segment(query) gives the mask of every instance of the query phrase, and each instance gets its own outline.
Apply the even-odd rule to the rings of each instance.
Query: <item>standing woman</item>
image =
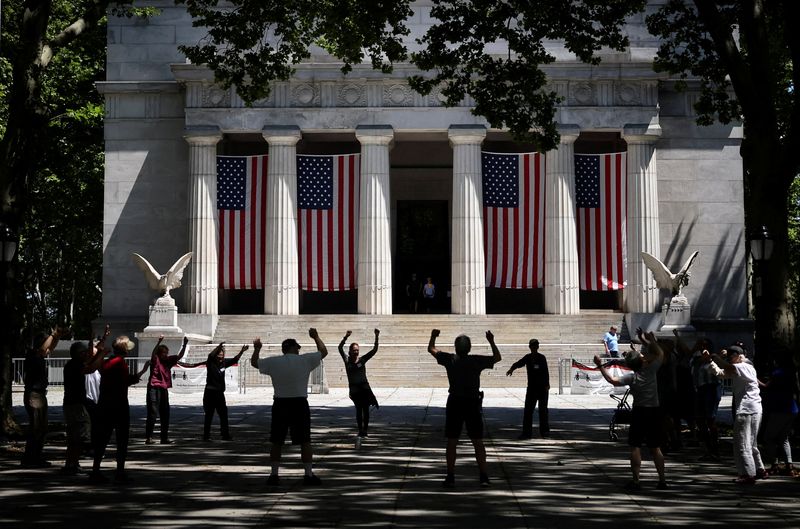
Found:
[[[181,349],[178,355],[169,355],[169,348],[162,343],[164,335],[160,335],[151,355],[150,368],[146,397],[147,416],[146,421],[146,444],[153,444],[152,436],[155,425],[156,417],[160,417],[160,444],[172,444],[168,436],[170,415],[169,390],[172,386],[172,375],[171,370],[185,354],[189,338],[184,337]]]
[[[348,354],[344,354],[344,345],[353,332],[348,330],[339,345],[339,352],[344,362],[349,384],[349,395],[356,408],[356,419],[360,437],[368,437],[369,413],[370,406],[380,407],[368,382],[365,365],[377,352],[379,345],[379,337],[380,331],[376,328],[374,332],[375,338],[374,347],[359,360],[359,344],[354,342],[350,344]]]
[[[225,360],[224,341],[209,353],[207,361],[195,364],[188,364],[180,363],[181,366],[190,368],[194,367],[205,366],[207,371],[206,382],[203,398],[203,408],[205,413],[203,441],[210,441],[210,430],[215,410],[220,417],[221,437],[224,440],[232,440],[229,432],[227,406],[225,396],[225,369],[237,363],[242,355],[250,347],[244,344],[240,351],[235,357]]]

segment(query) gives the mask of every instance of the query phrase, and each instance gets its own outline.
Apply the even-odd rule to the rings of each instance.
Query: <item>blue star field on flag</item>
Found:
[[[575,156],[576,203],[577,208],[600,208],[600,160],[599,156]]]
[[[483,187],[484,207],[519,207],[519,155],[513,154],[508,155],[482,152]]]
[[[218,181],[217,186],[217,208],[223,210],[241,210],[245,209],[246,196],[246,179],[247,161],[246,157],[217,157],[217,164]]]
[[[329,156],[297,156],[298,195],[298,209],[332,209],[333,205],[333,158]]]

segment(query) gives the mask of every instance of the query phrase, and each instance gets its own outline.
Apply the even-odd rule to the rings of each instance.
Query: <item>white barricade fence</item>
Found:
[[[192,393],[203,392],[205,387],[207,370],[205,366],[187,367],[176,366],[172,368],[172,390],[179,393]],[[226,392],[240,392],[239,364],[223,369],[225,381]]]
[[[571,362],[570,393],[574,395],[603,394],[622,394],[626,391],[626,386],[616,387],[606,381],[599,370],[591,360],[585,363],[572,358]],[[619,377],[632,372],[629,368],[621,365],[608,365],[606,368],[610,375],[615,377]],[[603,358],[603,362],[608,362],[610,359]]]

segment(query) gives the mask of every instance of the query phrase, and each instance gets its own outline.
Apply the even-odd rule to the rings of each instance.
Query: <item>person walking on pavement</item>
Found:
[[[603,337],[603,342],[605,350],[606,356],[610,356],[612,358],[619,358],[618,342],[619,338],[617,331],[617,326],[612,325],[607,333]]]
[[[468,336],[462,334],[456,338],[454,343],[456,354],[448,353],[437,349],[435,343],[441,332],[437,329],[432,329],[427,351],[446,369],[449,385],[449,393],[446,407],[445,434],[447,439],[446,458],[447,473],[443,485],[452,488],[455,484],[454,474],[458,440],[464,423],[475,450],[475,455],[479,470],[479,485],[490,486],[485,447],[483,440],[483,425],[482,404],[483,394],[480,390],[480,375],[482,370],[491,368],[501,360],[501,355],[495,343],[494,337],[491,331],[486,331],[486,337],[493,352],[493,356],[477,355],[470,355],[471,342]]]
[[[652,332],[644,333],[639,328],[638,333],[643,345],[643,353],[632,351],[627,357],[627,363],[633,372],[619,377],[611,376],[599,356],[594,356],[594,362],[607,382],[615,386],[629,386],[633,397],[633,405],[629,431],[630,463],[633,479],[625,488],[630,491],[640,491],[641,448],[644,443],[648,446],[653,458],[659,478],[657,488],[661,490],[669,488],[665,479],[665,458],[660,448],[663,435],[658,396],[657,373],[663,361],[664,353]]]
[[[374,331],[375,339],[373,348],[361,358],[359,358],[360,347],[358,343],[352,342],[349,347],[347,356],[343,350],[346,342],[353,332],[348,330],[339,345],[338,350],[344,362],[349,386],[349,396],[356,408],[356,419],[359,437],[367,437],[370,417],[370,406],[379,406],[376,398],[367,379],[365,364],[377,353],[380,331],[376,327]]]
[[[550,387],[549,380],[549,373],[546,358],[538,351],[539,343],[537,339],[530,339],[529,344],[530,352],[512,365],[505,375],[512,376],[515,370],[525,366],[527,373],[527,386],[523,417],[523,428],[519,439],[532,439],[532,420],[534,411],[538,401],[539,409],[539,433],[544,438],[549,437],[550,431],[549,424],[548,401]]]
[[[160,335],[151,355],[150,371],[147,388],[146,399],[147,414],[146,423],[146,444],[153,444],[152,435],[154,430],[156,417],[160,418],[160,444],[171,444],[168,433],[170,416],[169,390],[172,386],[171,370],[185,355],[188,342],[188,338],[184,336],[182,346],[178,355],[169,355],[169,348],[162,344],[164,336]]]
[[[299,353],[301,347],[295,339],[291,338],[284,340],[281,345],[282,355],[259,359],[262,343],[258,337],[253,343],[254,352],[251,358],[251,365],[271,378],[274,390],[274,397],[272,409],[270,438],[271,446],[270,455],[271,473],[267,481],[268,486],[280,484],[279,471],[282,454],[282,447],[289,432],[292,444],[301,444],[301,457],[304,467],[304,475],[303,484],[308,485],[320,485],[321,481],[313,472],[313,456],[310,429],[310,412],[307,396],[309,375],[329,353],[315,328],[309,328],[309,336],[314,340],[318,351],[301,355]]]
[[[211,441],[210,432],[215,411],[220,418],[221,438],[227,441],[232,440],[229,429],[228,418],[228,412],[225,395],[226,384],[225,379],[225,370],[237,363],[243,354],[250,347],[244,344],[239,353],[233,358],[225,359],[225,351],[224,342],[222,342],[210,352],[206,361],[193,364],[180,363],[181,367],[190,368],[206,366],[206,383],[203,398],[204,420],[203,441],[207,442]]]

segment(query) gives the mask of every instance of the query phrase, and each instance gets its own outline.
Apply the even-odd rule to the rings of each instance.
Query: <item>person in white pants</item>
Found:
[[[727,360],[718,354],[713,355],[714,361],[722,371],[722,376],[732,378],[734,422],[733,426],[734,446],[734,456],[738,474],[738,478],[734,480],[737,484],[747,485],[755,483],[756,479],[764,479],[768,476],[760,455],[756,440],[762,416],[762,409],[760,392],[755,368],[748,360],[742,348],[736,345],[727,348]],[[704,356],[709,353],[704,350]]]

